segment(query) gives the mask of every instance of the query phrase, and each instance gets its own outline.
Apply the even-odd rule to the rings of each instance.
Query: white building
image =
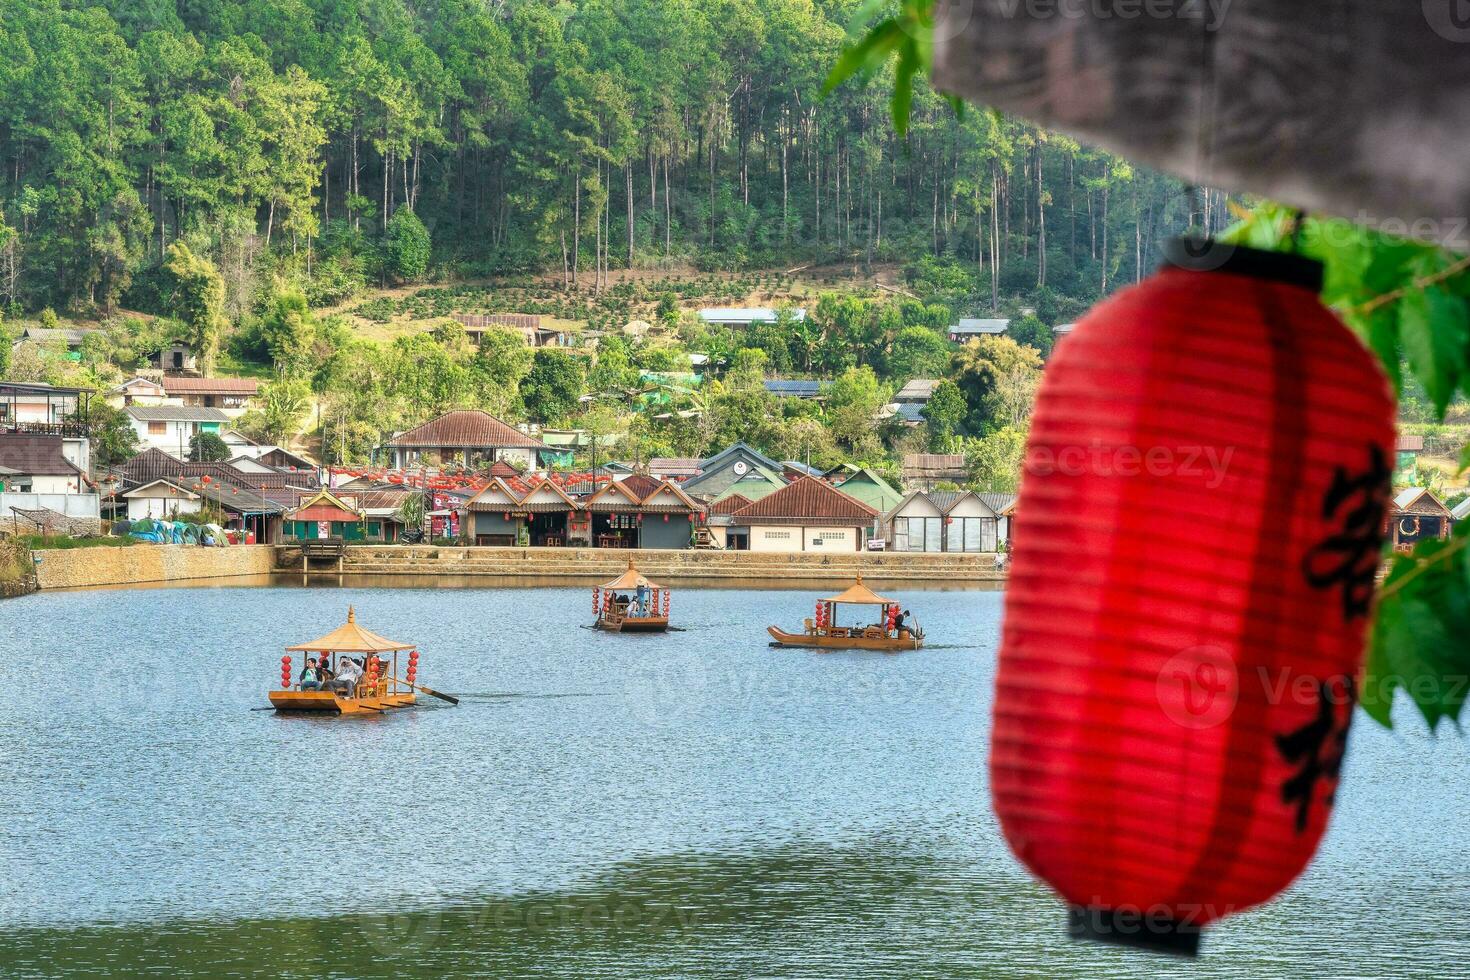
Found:
[[[780,312],[777,308],[761,307],[750,308],[709,308],[700,310],[698,315],[704,322],[715,325],[746,328],[758,324],[773,324],[778,322]],[[806,319],[806,310],[802,308],[793,308],[788,311],[794,321],[801,322]]]
[[[139,450],[154,448],[180,459],[187,459],[191,441],[197,433],[208,432],[218,435],[230,419],[222,410],[210,408],[165,405],[154,407],[136,406],[125,409],[137,436]]]
[[[948,335],[951,342],[964,343],[983,336],[1000,336],[1007,332],[1011,320],[995,318],[964,318],[948,329]]]
[[[910,493],[895,507],[884,516],[884,531],[889,550],[904,552],[995,552],[1006,539],[1006,519],[977,493],[969,491],[915,491]]]
[[[126,517],[132,521],[144,519],[169,520],[178,515],[199,513],[203,509],[204,501],[202,496],[177,483],[159,479],[121,494],[127,505]]]

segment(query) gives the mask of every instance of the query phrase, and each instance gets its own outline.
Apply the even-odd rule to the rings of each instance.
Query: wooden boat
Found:
[[[896,626],[901,604],[876,594],[864,585],[859,574],[856,584],[843,592],[818,602],[815,617],[804,620],[804,630],[798,633],[788,632],[772,625],[767,629],[773,639],[772,646],[895,652],[922,648],[924,636],[922,629]],[[835,621],[840,606],[875,607],[879,608],[879,622],[871,624],[840,625]]]
[[[650,581],[637,571],[630,558],[627,570],[616,579],[593,590],[593,606],[596,617],[595,628],[614,632],[631,633],[666,632],[669,628],[670,593],[668,589]]]
[[[287,654],[282,659],[282,689],[269,693],[270,704],[279,712],[308,712],[344,715],[377,714],[414,705],[416,701],[414,686],[418,655],[415,645],[393,641],[357,625],[354,608],[350,607],[346,624],[317,640],[287,648]],[[323,690],[301,690],[295,682],[300,668],[292,664],[292,653],[301,653],[303,661],[310,656],[330,658],[334,669],[348,659],[358,660],[364,667],[363,675],[350,692]],[[399,679],[399,653],[408,651],[406,662],[406,683]]]

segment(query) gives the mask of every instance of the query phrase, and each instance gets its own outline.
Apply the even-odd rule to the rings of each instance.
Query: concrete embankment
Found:
[[[700,583],[741,580],[767,582],[821,582],[852,578],[860,573],[875,580],[961,586],[1004,581],[992,554],[864,553],[784,553],[650,550],[616,551],[594,549],[389,547],[360,546],[346,549],[341,568],[342,575],[592,581],[611,579],[626,568],[630,557],[647,576],[660,581]],[[284,572],[301,570],[301,549],[283,545],[277,549],[277,568]],[[338,574],[334,567],[312,571],[312,577]]]
[[[37,581],[41,589],[81,588],[269,575],[274,568],[274,547],[265,545],[213,548],[185,545],[158,546],[138,545],[131,547],[101,547],[35,551]]]

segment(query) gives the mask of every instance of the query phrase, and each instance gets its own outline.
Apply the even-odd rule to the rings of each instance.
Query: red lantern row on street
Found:
[[[1301,257],[1219,246],[1192,249],[1176,243],[1162,272],[1096,307],[1056,349],[1037,399],[1013,530],[1016,547],[1006,598],[991,755],[991,793],[1005,835],[1016,855],[1069,903],[1072,935],[1193,954],[1209,922],[1267,901],[1290,883],[1310,861],[1328,824],[1352,713],[1380,547],[1394,449],[1394,401],[1375,359],[1319,300],[1322,267]]]

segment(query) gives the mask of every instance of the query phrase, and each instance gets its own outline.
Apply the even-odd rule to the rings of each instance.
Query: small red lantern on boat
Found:
[[[1072,935],[1192,954],[1210,920],[1266,902],[1303,871],[1326,829],[1338,782],[1374,588],[1394,447],[1394,403],[1376,360],[1319,300],[1322,266],[1299,257],[1219,246],[1203,266],[1177,246],[1163,272],[1095,307],[1050,361],[1037,401],[1015,521],[1019,540],[1007,591],[991,753],[991,789],[1004,834],[1018,857],[1070,904]]]

